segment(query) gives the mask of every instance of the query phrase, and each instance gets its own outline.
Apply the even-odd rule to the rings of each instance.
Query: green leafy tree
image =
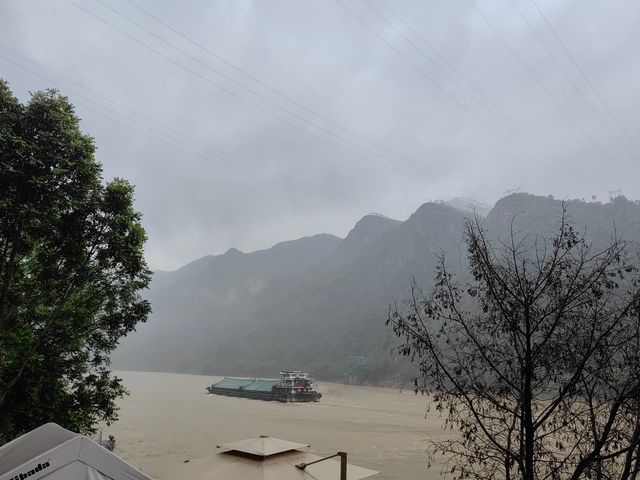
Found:
[[[458,281],[448,269],[444,257],[440,260],[432,293],[426,296],[415,285],[406,310],[392,309],[388,321],[404,342],[399,351],[419,363],[420,376],[416,381],[416,390],[432,394],[433,406],[446,416],[446,426],[459,429],[459,437],[432,442],[430,452],[446,456],[445,473],[457,479],[520,479],[525,480],[596,479],[636,480],[640,471],[640,296],[637,265],[630,260],[626,242],[613,238],[605,248],[594,248],[565,221],[565,214],[554,237],[531,237],[512,234],[509,240],[492,244],[478,219],[467,221],[466,230],[470,275],[469,282]]]
[[[117,419],[116,399],[126,393],[121,381],[109,373],[109,353],[117,346],[119,339],[135,329],[137,323],[146,320],[151,306],[138,293],[149,285],[150,273],[142,254],[146,235],[140,223],[140,214],[133,209],[133,187],[125,180],[117,179],[105,184],[101,176],[101,165],[95,160],[93,139],[80,131],[79,120],[67,98],[53,90],[39,91],[25,105],[19,102],[4,81],[0,80],[0,434],[6,441],[49,420],[75,431],[91,432],[97,422]]]

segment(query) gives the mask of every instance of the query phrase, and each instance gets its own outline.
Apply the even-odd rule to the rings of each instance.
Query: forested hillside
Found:
[[[368,372],[363,383],[404,385],[414,372],[390,350],[399,342],[384,324],[389,304],[408,295],[412,278],[427,291],[434,275],[436,255],[443,252],[453,272],[466,272],[466,248],[463,237],[464,219],[469,213],[441,203],[426,203],[403,222],[369,214],[358,222],[344,240],[324,234],[283,243],[266,250],[245,254],[233,249],[222,255],[201,258],[174,272],[160,272],[154,279],[149,295],[154,311],[151,320],[125,341],[114,357],[115,368],[234,375],[274,376],[283,368],[303,369],[322,379],[343,380],[349,355],[362,355],[368,358]],[[483,221],[489,238],[506,238],[512,230],[517,234],[547,234],[556,228],[562,212],[562,202],[549,197],[514,194],[499,200]],[[633,241],[640,236],[640,204],[619,197],[606,204],[577,201],[566,202],[570,221],[596,243],[605,243],[614,235]]]

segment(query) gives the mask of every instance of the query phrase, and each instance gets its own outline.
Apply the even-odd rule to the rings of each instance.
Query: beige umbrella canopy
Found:
[[[297,443],[268,436],[262,434],[262,436],[219,445],[216,447],[229,451],[236,451],[258,456],[265,457],[293,450],[310,447],[306,444]]]
[[[322,458],[322,457],[299,450],[309,446],[266,436],[223,444],[218,447],[226,450],[217,454],[193,460],[182,464],[173,470],[169,478],[210,480],[340,480],[340,460],[330,459],[307,466],[304,471],[295,466],[301,464],[308,464]],[[359,480],[372,476],[380,472],[349,464],[347,468],[347,480]]]

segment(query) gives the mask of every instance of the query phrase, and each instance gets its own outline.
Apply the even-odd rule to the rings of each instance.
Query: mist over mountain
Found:
[[[455,197],[451,199],[444,202],[445,204],[457,209],[460,210],[471,213],[477,213],[481,216],[485,216],[491,211],[491,206],[471,198],[461,197]]]
[[[113,356],[114,368],[228,375],[273,376],[285,368],[303,369],[322,379],[343,381],[349,355],[367,356],[369,372],[361,379],[362,383],[403,385],[408,381],[415,368],[406,368],[406,362],[390,351],[400,342],[384,324],[389,304],[408,295],[413,277],[427,291],[432,283],[438,253],[444,253],[451,271],[465,273],[467,264],[463,234],[465,217],[469,215],[468,203],[462,200],[453,205],[439,202],[423,204],[404,222],[377,215],[368,215],[359,220],[344,239],[324,234],[280,243],[269,249],[246,254],[232,248],[223,255],[203,257],[173,272],[160,272],[155,276],[148,295],[154,310],[151,320],[125,340]],[[505,238],[511,233],[549,234],[556,229],[562,213],[562,202],[551,198],[518,193],[503,198],[486,214],[484,226],[490,238]],[[573,200],[565,202],[569,220],[596,244],[606,244],[615,232],[621,238],[634,241],[640,234],[640,203],[619,197],[606,204]]]

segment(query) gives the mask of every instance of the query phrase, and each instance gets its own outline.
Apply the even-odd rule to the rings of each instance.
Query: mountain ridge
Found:
[[[305,369],[321,379],[343,381],[350,354],[368,357],[368,374],[358,380],[364,384],[404,385],[415,369],[407,367],[407,361],[389,352],[400,342],[385,325],[388,305],[409,295],[412,278],[427,292],[432,282],[438,255],[444,254],[453,273],[466,273],[465,218],[470,214],[443,202],[426,202],[403,222],[369,214],[359,220],[344,240],[326,233],[280,243],[268,249],[247,253],[232,249],[223,255],[203,257],[173,272],[162,272],[159,283],[154,278],[149,295],[154,311],[151,321],[125,341],[113,356],[116,368],[227,375],[272,376],[283,368]],[[552,198],[519,193],[501,198],[482,221],[492,238],[508,236],[513,222],[519,230],[547,234],[556,228],[562,213],[563,203]],[[640,237],[640,203],[618,198],[607,204],[572,201],[563,202],[572,221],[580,228],[586,228],[594,243],[606,243],[610,237],[610,225],[616,222],[621,233],[632,239]]]

